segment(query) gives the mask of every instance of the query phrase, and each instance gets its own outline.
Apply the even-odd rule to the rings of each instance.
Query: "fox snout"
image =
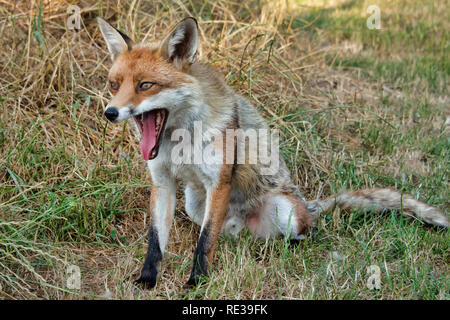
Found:
[[[133,105],[130,104],[123,107],[117,107],[116,104],[111,104],[111,103],[106,106],[106,110],[104,112],[105,117],[110,121],[116,123],[126,120],[132,117],[133,115]]]
[[[108,120],[113,122],[114,121],[118,118],[119,114],[118,110],[114,107],[109,107],[105,110],[104,114],[105,116]]]

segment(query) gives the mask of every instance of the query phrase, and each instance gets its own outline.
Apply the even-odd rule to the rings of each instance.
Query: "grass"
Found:
[[[445,1],[379,1],[382,30],[366,29],[368,1],[190,1],[182,5],[167,1],[143,2],[79,1],[83,26],[77,32],[66,28],[68,1],[44,1],[5,3],[0,8],[0,267],[0,296],[4,299],[351,299],[449,299],[449,236],[446,230],[437,231],[423,226],[419,222],[390,213],[380,215],[335,211],[319,218],[318,224],[301,244],[293,247],[284,239],[258,241],[245,232],[236,239],[223,236],[219,242],[212,276],[207,284],[186,293],[181,289],[190,274],[191,261],[200,230],[185,215],[180,191],[176,216],[157,287],[149,292],[133,286],[145,257],[150,179],[129,126],[108,124],[101,113],[108,99],[105,82],[110,61],[95,22],[97,14],[106,17],[138,41],[160,38],[169,27],[186,15],[197,16],[201,30],[201,59],[210,62],[223,73],[227,81],[234,89],[250,99],[273,127],[280,130],[282,151],[296,183],[307,198],[328,196],[342,188],[390,186],[411,194],[447,212],[449,205],[449,98],[448,17]],[[81,290],[67,289],[68,265],[78,265],[81,270]],[[367,268],[375,264],[381,268],[381,290],[369,290]]]

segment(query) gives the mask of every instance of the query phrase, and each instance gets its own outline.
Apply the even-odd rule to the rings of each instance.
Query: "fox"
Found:
[[[209,65],[196,59],[199,46],[199,28],[196,18],[187,17],[174,26],[160,41],[136,44],[129,37],[99,16],[97,22],[108,49],[112,64],[109,71],[107,85],[111,98],[105,107],[104,114],[108,121],[115,123],[128,120],[134,124],[140,145],[141,154],[150,172],[153,187],[150,196],[150,224],[148,230],[148,249],[141,273],[136,282],[149,290],[155,286],[175,213],[177,185],[184,186],[185,212],[194,223],[200,226],[200,233],[194,254],[191,272],[186,285],[190,287],[203,283],[209,278],[219,235],[224,234],[237,235],[246,228],[254,237],[264,239],[287,236],[291,240],[301,240],[314,225],[321,214],[332,211],[336,207],[374,213],[394,210],[400,214],[418,219],[429,225],[448,228],[448,216],[438,209],[391,188],[379,188],[356,190],[342,190],[326,199],[306,200],[292,180],[286,164],[281,155],[278,156],[278,166],[273,174],[262,174],[260,162],[238,161],[235,155],[230,161],[183,163],[173,161],[173,150],[178,146],[172,135],[181,128],[188,133],[194,134],[196,122],[201,122],[204,133],[210,130],[223,134],[228,130],[270,130],[269,125],[250,102],[227,85],[223,76]],[[238,140],[234,137],[224,145],[214,145],[215,150],[222,159],[236,151]]]

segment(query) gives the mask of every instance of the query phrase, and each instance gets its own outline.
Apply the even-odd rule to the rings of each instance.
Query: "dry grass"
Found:
[[[428,56],[427,48],[441,45],[438,40],[403,53],[402,35],[384,33],[378,38],[366,30],[347,35],[344,29],[333,29],[331,21],[340,27],[339,18],[355,24],[364,21],[364,0],[346,10],[345,1],[246,1],[70,1],[56,0],[11,2],[0,0],[0,285],[0,296],[6,299],[89,299],[93,298],[140,299],[154,298],[263,299],[399,299],[406,298],[449,299],[448,233],[428,230],[416,222],[389,215],[378,217],[335,213],[320,220],[319,225],[299,247],[290,248],[283,239],[262,243],[243,233],[239,239],[221,238],[212,277],[207,285],[184,294],[181,289],[188,276],[199,230],[184,215],[181,192],[174,225],[156,290],[144,291],[134,285],[144,259],[148,221],[149,177],[129,125],[109,125],[101,114],[108,97],[105,82],[110,60],[94,19],[98,14],[116,24],[138,42],[162,37],[171,25],[189,14],[198,18],[201,31],[201,60],[209,62],[222,71],[230,85],[253,102],[273,127],[279,128],[282,134],[282,149],[295,181],[307,198],[326,196],[342,187],[393,186],[412,193],[444,210],[448,209],[449,137],[448,58],[434,57],[443,61],[435,77],[431,77],[424,60],[417,60],[417,74],[403,74],[402,62]],[[366,289],[366,268],[372,264],[378,264],[383,270],[383,288],[379,292]],[[82,29],[77,31],[66,29],[67,7],[75,2],[82,10]],[[72,263],[81,267],[82,290],[66,289],[66,267]],[[408,25],[419,12],[409,6],[402,19],[397,16],[401,6],[389,6],[382,0],[387,16]],[[419,18],[436,23],[433,31],[444,31],[449,19],[436,19],[428,3]],[[388,51],[396,55],[400,67],[387,59]],[[324,21],[314,19],[318,12],[328,15]],[[398,45],[386,49],[387,37]],[[448,35],[439,39],[448,50]]]

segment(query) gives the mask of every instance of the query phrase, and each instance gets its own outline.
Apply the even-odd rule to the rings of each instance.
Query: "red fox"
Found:
[[[418,218],[431,225],[448,227],[448,217],[437,209],[395,190],[384,188],[342,192],[325,200],[306,201],[292,181],[284,160],[277,154],[274,160],[277,164],[275,172],[268,174],[262,173],[263,162],[250,163],[249,158],[246,154],[243,161],[238,161],[236,151],[240,144],[235,136],[224,145],[211,143],[212,149],[221,161],[210,163],[203,161],[174,161],[174,149],[180,149],[185,160],[201,155],[201,148],[229,130],[269,130],[268,125],[256,109],[244,98],[233,91],[219,74],[210,67],[196,60],[199,39],[197,21],[191,17],[181,21],[160,43],[136,44],[127,36],[99,17],[98,23],[112,59],[108,85],[112,98],[106,107],[105,117],[114,123],[131,119],[140,138],[140,151],[150,170],[152,181],[157,188],[152,189],[150,200],[151,221],[148,236],[149,241],[146,259],[138,282],[151,289],[156,284],[159,267],[166,247],[175,209],[177,179],[185,184],[185,209],[187,214],[201,229],[188,285],[202,283],[211,267],[218,237],[221,232],[235,235],[245,228],[249,228],[254,237],[264,238],[280,236],[300,239],[314,223],[320,213],[331,210],[336,206],[345,209],[364,209],[368,211],[397,210],[401,213]],[[173,138],[176,133],[184,132],[184,137],[196,134],[196,123],[202,125],[201,132],[207,136],[197,145],[188,139],[181,148]]]

